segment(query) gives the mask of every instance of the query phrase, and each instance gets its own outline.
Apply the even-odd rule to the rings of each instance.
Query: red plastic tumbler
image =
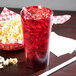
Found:
[[[52,21],[53,13],[51,9],[45,7],[38,5],[40,6],[33,6],[27,7],[22,9],[20,15],[21,13],[21,18],[23,30],[24,41],[25,57],[26,66],[34,69],[39,68],[44,69],[42,68],[46,68],[49,64],[49,56],[50,52],[48,51],[49,39],[52,27]]]

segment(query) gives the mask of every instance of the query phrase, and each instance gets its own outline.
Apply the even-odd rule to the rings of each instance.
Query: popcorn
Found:
[[[16,16],[7,21],[4,21],[0,22],[0,23],[2,26],[0,30],[0,43],[6,44],[13,43],[14,43],[19,40],[23,40],[23,35],[22,28],[21,19],[20,15],[16,15]]]
[[[9,61],[9,63],[16,64],[18,62],[17,58],[12,58],[14,59],[10,58]]]
[[[6,42],[7,44],[6,40],[5,36],[4,38],[3,36],[1,43],[5,44]]]
[[[4,68],[3,67],[2,63],[1,65],[0,63],[0,69]]]
[[[18,61],[17,58],[12,58],[8,59],[8,57],[5,61],[4,57],[0,56],[0,69],[4,68],[4,66],[8,66],[10,64],[17,64]]]
[[[4,62],[4,57],[0,56],[0,63]]]
[[[4,66],[7,66],[9,63],[9,59],[6,59],[3,63]]]

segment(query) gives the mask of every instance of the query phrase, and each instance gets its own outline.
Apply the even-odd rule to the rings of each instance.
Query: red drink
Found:
[[[49,53],[48,49],[49,39],[49,35],[51,31],[52,25],[52,11],[48,8],[41,6],[30,6],[32,7],[23,8],[21,12],[21,18],[23,29],[24,42],[25,54],[25,58],[26,66],[34,69],[39,68],[43,69],[44,68],[47,66],[48,66],[49,62]]]

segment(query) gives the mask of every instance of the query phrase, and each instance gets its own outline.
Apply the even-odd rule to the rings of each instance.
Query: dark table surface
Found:
[[[6,58],[11,58],[9,57],[14,58],[18,58],[19,61],[17,65],[12,65],[5,68],[1,70],[0,71],[0,76],[37,76],[42,73],[46,71],[46,69],[40,70],[34,70],[26,68],[25,62],[24,49],[15,51],[10,52],[4,51],[1,50],[0,52],[0,56],[2,56]],[[74,11],[54,11],[54,15],[59,15],[70,14],[72,16],[70,20],[63,24],[61,24],[53,25],[52,31],[56,32],[57,34],[63,36],[68,37],[74,39],[76,39],[76,12]],[[76,56],[76,52],[71,53],[73,54],[68,54],[58,57],[57,57],[53,54],[50,52],[50,64],[47,70],[52,68],[60,64],[73,57]],[[73,63],[59,70],[51,75],[48,76],[76,76],[76,62],[73,62]],[[18,13],[19,13],[21,9],[15,8],[8,8],[10,9]],[[2,11],[2,8],[0,8],[0,11]]]

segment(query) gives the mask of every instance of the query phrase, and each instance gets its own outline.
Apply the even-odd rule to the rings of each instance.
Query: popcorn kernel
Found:
[[[22,30],[21,17],[19,15],[15,16],[16,17],[9,19],[11,20],[5,21],[4,21],[0,23],[3,27],[1,27],[0,32],[0,37],[1,35],[0,39],[0,43],[6,44],[13,43],[16,41],[21,40],[23,40],[23,34]],[[13,42],[12,40],[13,38]]]

